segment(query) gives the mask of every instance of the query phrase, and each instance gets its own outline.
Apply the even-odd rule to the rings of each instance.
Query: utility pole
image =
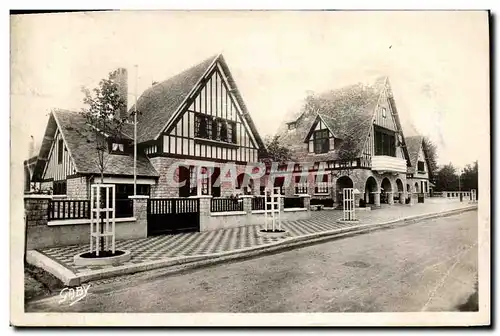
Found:
[[[135,90],[134,94],[135,98],[134,111],[134,171],[134,196],[138,195],[137,194],[137,93],[138,71],[138,65],[135,65]]]

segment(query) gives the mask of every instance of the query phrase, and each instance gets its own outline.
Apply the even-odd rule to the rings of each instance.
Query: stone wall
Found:
[[[48,221],[48,206],[52,196],[42,195],[29,195],[24,198],[26,229],[26,241],[27,249],[34,249],[77,244],[90,244],[90,220],[70,220]],[[116,224],[116,240],[129,239],[147,238],[147,199],[134,199],[134,215],[135,219],[117,219]]]
[[[81,200],[90,199],[90,190],[89,192],[90,187],[87,181],[86,177],[78,177],[76,178],[67,179],[67,189],[66,194],[68,199],[73,200]]]
[[[24,203],[26,222],[28,228],[36,226],[46,225],[48,220],[48,208],[51,197],[40,195],[32,195],[24,198]]]

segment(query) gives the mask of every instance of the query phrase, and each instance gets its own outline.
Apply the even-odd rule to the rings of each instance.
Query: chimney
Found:
[[[29,151],[28,155],[28,159],[31,159],[33,157],[34,151],[34,138],[31,134],[30,142],[29,143],[29,147],[28,151]]]
[[[118,86],[118,93],[125,103],[123,109],[118,113],[118,117],[122,118],[122,119],[127,117],[128,107],[128,74],[127,69],[123,68],[119,68],[114,72],[114,76],[112,78]]]

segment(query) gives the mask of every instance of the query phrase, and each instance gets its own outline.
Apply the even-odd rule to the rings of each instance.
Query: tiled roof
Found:
[[[58,109],[53,111],[49,120],[47,128],[46,135],[53,137],[56,127],[59,127],[70,154],[74,161],[76,172],[84,174],[100,174],[97,162],[97,153],[95,147],[95,133],[88,131],[85,118],[78,112]],[[127,175],[132,176],[134,161],[132,155],[118,155],[110,154],[105,169],[104,174],[120,175]],[[138,152],[137,165],[137,175],[141,176],[156,177],[158,174],[146,156]],[[39,157],[47,157],[52,141],[44,139]],[[43,171],[45,163],[43,161],[37,169]],[[37,177],[41,179],[41,174],[39,170]]]
[[[411,137],[406,137],[406,143],[410,160],[411,167],[408,167],[408,173],[415,173],[415,169],[416,169],[419,152],[422,145],[423,140],[423,136],[409,136]]]
[[[147,89],[139,98],[137,102],[137,106],[138,114],[137,119],[138,123],[137,128],[138,142],[142,142],[155,139],[166,125],[171,117],[177,110],[181,104],[218,56],[213,56],[200,63],[166,80]],[[133,105],[129,112],[136,110]]]
[[[151,87],[144,92],[139,98],[137,104],[137,111],[139,112],[137,118],[138,123],[137,127],[138,143],[156,139],[159,134],[165,127],[184,101],[202,78],[215,62],[218,62],[227,76],[227,79],[234,95],[252,132],[256,138],[257,144],[260,148],[264,148],[263,142],[251,118],[241,95],[222,55],[219,54],[211,57],[196,65],[178,74],[173,77]],[[133,137],[133,125],[132,128],[126,130],[126,134]],[[132,106],[128,113],[135,111],[135,106]]]
[[[308,108],[303,107],[302,112],[296,120],[296,129],[289,131],[286,123],[291,121],[289,116],[285,118],[286,122],[281,125],[277,133],[282,144],[292,149],[295,160],[303,162],[338,159],[339,149],[343,148],[347,141],[340,143],[338,148],[335,143],[335,150],[324,154],[309,153],[304,139],[319,114],[333,134],[341,139],[349,139],[356,145],[353,151],[361,155],[368,135],[378,100],[386,82],[387,77],[379,77],[373,84],[357,84],[322,93],[314,97],[316,102]]]

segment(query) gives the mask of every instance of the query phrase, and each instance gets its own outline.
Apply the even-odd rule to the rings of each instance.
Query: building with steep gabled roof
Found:
[[[300,179],[301,174],[311,174],[294,172],[293,184],[283,191],[286,195],[305,193],[312,195],[312,203],[322,203],[326,205],[341,204],[343,188],[353,188],[359,191],[357,203],[363,205],[368,204],[374,207],[380,206],[380,202],[392,203],[396,199],[403,203],[408,192],[420,191],[410,184],[409,175],[417,162],[412,160],[388,77],[379,77],[370,83],[360,83],[308,96],[300,113],[291,112],[291,117],[286,117],[277,132],[280,144],[291,149],[292,159],[302,165],[310,165],[313,177],[306,182]],[[279,179],[276,185],[280,185]]]
[[[144,91],[129,111],[120,111],[121,115],[137,110],[137,182],[140,194],[147,194],[153,197],[173,197],[199,195],[228,196],[237,192],[233,186],[213,186],[220,172],[220,165],[229,162],[235,163],[238,174],[243,174],[247,162],[257,162],[260,152],[266,148],[255,126],[223,56],[219,54],[211,57],[196,65]],[[71,199],[89,199],[90,183],[97,182],[100,174],[96,159],[95,132],[83,134],[87,125],[84,117],[78,112],[58,109],[51,112],[37,159],[30,163],[33,167],[32,181],[39,181],[44,189],[52,189],[54,194],[60,194]],[[124,124],[121,139],[109,139],[109,154],[104,175],[104,182],[118,184],[125,198],[131,193],[134,173],[133,146],[134,124]],[[119,69],[115,79],[120,87],[119,91],[125,101],[127,94],[127,70]],[[213,172],[208,181],[194,182],[192,178],[200,168],[209,167]],[[175,171],[175,179],[188,181],[182,186],[175,186],[167,182],[172,165],[182,166]]]

